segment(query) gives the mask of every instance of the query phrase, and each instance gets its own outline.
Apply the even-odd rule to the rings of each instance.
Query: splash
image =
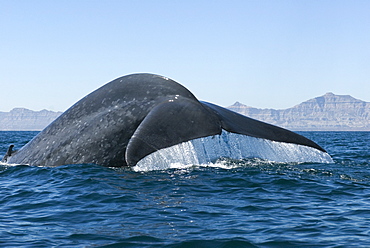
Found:
[[[8,167],[15,166],[23,165],[23,164],[9,163],[4,162],[0,162],[0,166]]]
[[[320,163],[334,163],[329,154],[310,147],[294,144],[267,140],[223,131],[220,135],[205,137],[196,139],[178,144],[155,152],[145,157],[137,163],[138,164],[132,168],[136,171],[162,170],[172,168],[185,168],[196,165],[202,165],[209,166],[221,158],[241,159],[252,158],[257,158],[268,161],[282,163],[303,163],[307,162]]]

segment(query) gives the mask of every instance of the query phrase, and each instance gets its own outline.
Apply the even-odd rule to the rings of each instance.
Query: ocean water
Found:
[[[0,165],[0,247],[370,247],[370,132],[299,132],[327,149],[335,163],[274,163],[258,159],[236,160],[220,160],[215,163],[201,166],[184,166],[163,170],[136,171],[130,168],[114,169],[93,165],[68,165],[52,168],[19,165],[15,166]],[[0,132],[0,154],[4,155],[10,143],[20,147],[29,141],[38,132]]]

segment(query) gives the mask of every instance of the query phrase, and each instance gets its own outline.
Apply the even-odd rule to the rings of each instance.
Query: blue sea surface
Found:
[[[336,162],[331,164],[316,164],[274,163],[257,159],[235,160],[223,160],[208,166],[181,167],[167,170],[135,171],[130,168],[113,169],[90,164],[61,166],[56,168],[20,165],[14,166],[0,165],[0,247],[370,247],[370,132],[300,132],[326,149]],[[4,132],[0,133],[0,154],[4,155],[10,143],[20,148],[38,132]]]

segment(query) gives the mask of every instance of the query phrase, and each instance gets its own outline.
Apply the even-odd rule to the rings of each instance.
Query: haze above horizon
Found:
[[[370,67],[370,1],[184,1],[24,1],[18,0],[10,1],[0,0],[0,27],[2,31],[0,42],[0,64],[2,71],[0,78],[2,93],[0,111],[8,111],[19,106],[34,110],[48,109],[56,111],[63,111],[95,89],[120,76],[140,72],[160,74],[181,83],[200,99],[228,107],[236,101],[258,108],[284,109],[329,92],[340,95],[349,95],[369,103]]]

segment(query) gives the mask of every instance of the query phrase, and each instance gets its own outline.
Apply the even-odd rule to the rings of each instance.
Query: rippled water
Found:
[[[271,163],[257,159],[241,160],[223,160],[209,166],[178,167],[173,169],[136,172],[130,169],[113,169],[92,165],[69,165],[53,168],[22,166],[0,166],[0,206],[1,210],[0,225],[0,247],[7,247],[166,247],[370,247],[370,132],[301,132],[307,137],[314,140],[331,154],[335,164],[301,164]],[[34,136],[37,132],[0,132],[0,154],[4,154],[11,143],[20,147]]]

